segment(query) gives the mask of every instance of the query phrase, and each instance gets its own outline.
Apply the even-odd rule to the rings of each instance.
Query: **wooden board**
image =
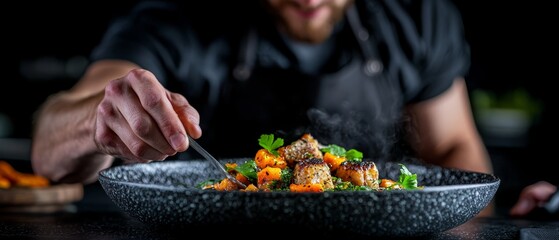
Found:
[[[41,188],[26,188],[16,187],[8,189],[0,189],[0,212],[51,212],[58,211],[67,207],[71,203],[81,200],[84,193],[82,184],[58,184],[47,187]]]

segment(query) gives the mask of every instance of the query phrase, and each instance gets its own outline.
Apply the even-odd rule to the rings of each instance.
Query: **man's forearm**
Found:
[[[469,143],[465,143],[461,145],[457,145],[445,158],[447,159],[441,161],[441,165],[445,167],[456,168],[464,170],[471,171],[486,173],[493,173],[490,157],[483,145],[478,145],[476,140]]]
[[[34,124],[32,152],[31,156],[34,171],[56,182],[80,182],[89,183],[96,180],[98,171],[109,166],[114,157],[98,153],[94,140],[95,113],[96,107],[102,96],[98,95],[80,99],[73,98],[69,93],[62,92],[49,98],[37,113]]]

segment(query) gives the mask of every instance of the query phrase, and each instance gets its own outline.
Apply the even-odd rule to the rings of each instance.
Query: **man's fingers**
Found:
[[[186,135],[186,131],[180,120],[174,110],[172,105],[167,96],[167,92],[160,84],[152,73],[144,70],[139,70],[132,72],[133,76],[128,81],[136,81],[139,83],[130,83],[139,101],[139,108],[147,113],[145,114],[150,117],[149,121],[153,121],[153,123],[146,126],[152,128],[144,128],[142,124],[137,125],[140,137],[160,151],[167,154],[185,151],[187,146]],[[141,119],[139,123],[147,122],[149,119]]]
[[[99,106],[97,116],[95,141],[98,147],[104,151],[105,153],[141,162],[145,162],[148,160],[158,160],[163,159],[169,155],[159,151],[148,144],[138,137],[130,126],[127,120],[112,105],[102,102]]]
[[[510,213],[511,215],[516,216],[520,216],[528,214],[531,211],[536,207],[535,201],[532,199],[519,199],[519,201],[511,208]]]
[[[199,125],[200,121],[200,117],[198,111],[192,106],[189,103],[182,95],[175,93],[169,93],[169,100],[170,98],[173,105],[174,110],[188,133],[188,135],[195,139],[201,138],[202,133],[201,129]]]
[[[521,216],[525,215],[529,213],[536,208],[542,206],[556,190],[556,186],[544,181],[542,181],[534,184],[530,185],[523,189],[516,204],[512,207],[509,213],[514,216]]]

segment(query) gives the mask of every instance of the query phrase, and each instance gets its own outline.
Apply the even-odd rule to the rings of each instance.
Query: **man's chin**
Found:
[[[296,31],[292,31],[287,34],[293,39],[297,41],[313,44],[316,44],[324,42],[325,40],[329,38],[332,33],[332,30],[320,29],[322,30],[318,30]]]

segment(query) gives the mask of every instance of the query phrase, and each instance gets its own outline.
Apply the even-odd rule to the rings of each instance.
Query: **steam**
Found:
[[[308,111],[308,117],[310,122],[310,126],[308,130],[321,144],[336,144],[348,149],[354,148],[364,153],[364,158],[376,161],[403,161],[413,157],[413,152],[405,140],[409,125],[406,118],[398,115],[386,116],[383,119],[366,117],[358,112],[350,112],[344,115],[336,114],[328,114],[318,109],[314,108]]]

